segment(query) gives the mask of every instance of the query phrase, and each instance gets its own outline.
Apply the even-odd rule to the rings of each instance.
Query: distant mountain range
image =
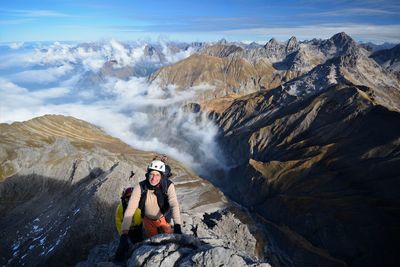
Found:
[[[280,259],[289,266],[307,266],[320,264],[326,266],[371,266],[383,263],[393,264],[398,259],[394,248],[399,235],[397,230],[400,212],[400,196],[396,188],[399,182],[400,150],[400,85],[398,75],[398,46],[373,53],[365,49],[344,33],[339,33],[326,40],[314,40],[300,43],[293,37],[284,43],[272,39],[262,47],[245,48],[230,44],[216,44],[204,48],[194,55],[173,65],[162,68],[150,77],[150,81],[166,87],[172,83],[182,90],[201,84],[210,84],[214,87],[199,94],[198,102],[203,110],[212,114],[221,128],[219,140],[233,167],[228,175],[210,178],[235,200],[246,205],[265,218],[274,223],[270,230],[283,239],[275,241],[279,250],[285,250],[287,257]],[[305,242],[291,242],[294,234],[299,235]],[[291,257],[296,252],[302,251],[302,256],[295,259]]]

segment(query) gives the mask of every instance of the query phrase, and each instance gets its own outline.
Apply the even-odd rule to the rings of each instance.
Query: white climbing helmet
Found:
[[[159,171],[160,172],[164,174],[165,172],[165,163],[159,160],[153,160],[148,167],[148,171],[153,170]]]

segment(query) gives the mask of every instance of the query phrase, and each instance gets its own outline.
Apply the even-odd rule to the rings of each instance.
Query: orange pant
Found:
[[[145,216],[144,216],[143,220],[143,224],[145,232],[146,237],[151,237],[158,234],[162,233],[166,233],[170,234],[173,233],[170,223],[169,225],[164,217],[158,220],[154,220],[150,219]]]

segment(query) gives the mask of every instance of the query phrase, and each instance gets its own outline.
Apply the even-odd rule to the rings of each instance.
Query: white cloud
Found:
[[[192,47],[190,47],[186,50],[182,50],[178,52],[175,52],[171,50],[169,46],[165,42],[161,42],[162,47],[162,51],[168,63],[174,63],[188,57],[189,56],[195,52],[194,48]]]
[[[5,116],[5,113],[11,114],[20,107],[24,109],[31,109],[35,110],[38,106],[45,105],[45,100],[63,97],[69,93],[71,89],[63,87],[47,88],[40,90],[34,91],[30,91],[27,89],[19,86],[3,78],[0,78],[0,85],[1,107],[3,110],[2,114]],[[8,121],[10,120],[5,120],[4,117],[0,120],[4,121]]]
[[[48,83],[56,81],[73,70],[73,68],[70,64],[66,64],[61,66],[38,70],[30,70],[24,71],[11,75],[10,77],[13,81],[18,82],[41,83]]]
[[[23,47],[24,43],[25,42],[15,42],[13,43],[12,43],[8,46],[12,49],[18,49],[22,47]]]
[[[99,126],[108,133],[139,149],[165,153],[195,168],[206,162],[215,162],[216,145],[213,140],[217,129],[206,117],[202,117],[197,114],[186,114],[179,108],[182,104],[190,101],[196,93],[213,88],[206,84],[196,86],[178,92],[173,84],[163,89],[155,83],[149,85],[145,77],[129,77],[125,80],[112,77],[108,77],[92,88],[75,88],[83,76],[81,72],[98,70],[106,60],[115,59],[123,64],[129,64],[133,66],[138,62],[145,61],[152,64],[150,67],[164,64],[158,56],[146,57],[144,53],[145,45],[141,44],[132,48],[115,41],[101,45],[74,46],[55,43],[42,50],[38,50],[33,54],[23,56],[19,60],[28,64],[23,71],[8,76],[11,80],[0,78],[0,93],[1,97],[0,122],[22,121],[46,114],[62,114],[79,118]],[[57,86],[49,88],[39,88],[29,89],[16,85],[15,81],[35,83],[54,82]],[[170,62],[190,55],[191,51],[186,51],[176,55],[165,46],[163,50]],[[43,69],[35,69],[39,65]],[[58,104],[53,103],[56,98]]]
[[[0,20],[0,25],[17,25],[30,23],[34,20],[29,18],[25,18],[23,19],[12,19],[4,20]]]
[[[125,48],[122,44],[113,39],[113,40],[110,41],[110,44],[113,50],[114,58],[117,62],[123,66],[131,63],[131,59],[129,56],[129,50]]]
[[[69,88],[61,87],[56,87],[54,88],[50,88],[38,91],[32,92],[32,96],[43,100],[48,99],[50,99],[62,97],[70,93],[71,90]]]
[[[367,16],[365,15],[373,16],[377,16],[381,15],[384,16],[391,15],[395,15],[399,14],[396,11],[392,10],[388,10],[376,8],[346,8],[344,9],[340,9],[321,12],[307,13],[300,14],[300,16],[309,17],[325,17],[323,18],[330,16],[334,17],[353,16]]]
[[[25,120],[30,119],[34,116],[33,112],[36,108],[42,104],[41,98],[33,97],[28,90],[17,85],[5,79],[0,78],[0,120],[3,122],[9,122]]]

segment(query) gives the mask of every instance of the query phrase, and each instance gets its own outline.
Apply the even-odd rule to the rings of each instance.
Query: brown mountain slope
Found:
[[[173,65],[162,68],[150,77],[150,81],[158,83],[161,87],[165,87],[169,85],[173,85],[177,86],[178,90],[186,90],[190,87],[202,84],[210,84],[216,87],[214,91],[216,96],[224,96],[229,93],[236,92],[241,90],[250,92],[258,89],[258,84],[259,72],[263,71],[267,72],[269,67],[272,70],[271,66],[260,64],[257,68],[245,60],[237,58],[222,58],[205,55],[196,54]]]
[[[236,57],[223,57],[223,58],[200,54],[196,54],[173,65],[162,68],[149,78],[150,81],[157,84],[163,88],[170,86],[176,86],[178,90],[191,90],[191,88],[197,86],[201,88],[197,93],[196,101],[206,110],[213,111],[222,112],[224,107],[228,106],[237,95],[242,95],[278,85],[281,81],[281,77],[273,74],[275,71],[270,62],[262,60],[258,61],[254,64],[248,62],[247,60]],[[218,105],[223,101],[224,105]]]
[[[399,260],[395,247],[399,239],[400,205],[400,175],[400,114],[372,102],[365,92],[365,87],[334,85],[306,98],[291,96],[280,88],[265,92],[256,93],[236,100],[220,117],[219,122],[224,131],[221,140],[227,153],[235,160],[231,163],[237,166],[230,171],[226,179],[221,182],[231,197],[250,207],[262,216],[275,224],[273,231],[280,229],[281,240],[276,242],[276,250],[284,250],[287,256],[306,251],[305,255],[315,255],[307,257],[289,257],[283,260],[289,266],[309,266],[318,265],[317,251],[321,250],[341,262],[332,265],[362,266],[393,265]],[[292,242],[294,233],[303,241],[298,243]]]

